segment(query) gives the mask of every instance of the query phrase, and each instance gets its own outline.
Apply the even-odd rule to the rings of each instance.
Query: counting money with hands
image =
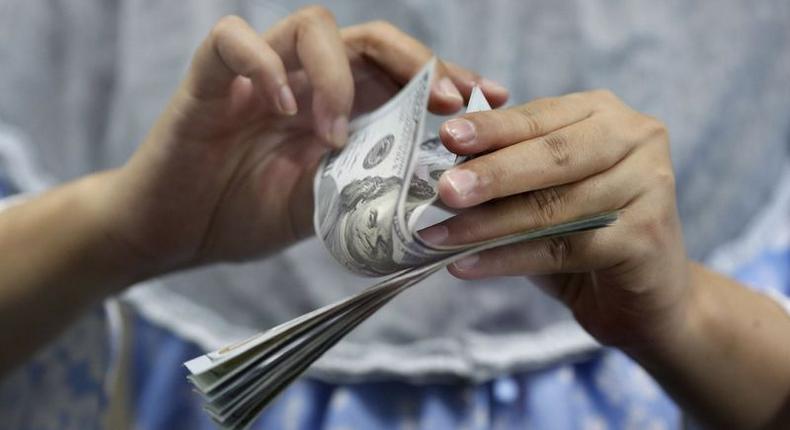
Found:
[[[486,250],[511,244],[560,236],[607,226],[617,219],[617,213],[608,213],[476,243],[451,246],[431,246],[418,235],[419,218],[437,203],[437,184],[441,172],[465,160],[447,150],[437,139],[423,137],[430,87],[437,61],[431,60],[394,98],[376,110],[355,120],[352,124],[347,147],[326,155],[316,174],[314,185],[315,206],[314,223],[316,234],[333,257],[348,269],[362,275],[389,277],[354,296],[323,307],[240,342],[185,362],[190,373],[189,380],[205,400],[205,409],[221,427],[231,429],[245,429],[276,396],[324,353],[358,325],[400,293],[451,263]],[[466,112],[489,110],[489,105],[479,88],[474,88]]]

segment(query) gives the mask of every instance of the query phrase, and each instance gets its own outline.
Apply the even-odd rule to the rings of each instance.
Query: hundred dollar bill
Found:
[[[428,255],[409,230],[407,219],[410,213],[435,197],[435,190],[424,176],[414,176],[416,162],[421,159],[430,162],[418,153],[433,150],[436,169],[446,168],[455,163],[455,156],[438,152],[444,149],[434,141],[421,146],[429,96],[436,60],[432,59],[396,96],[377,110],[354,121],[350,126],[350,137],[345,149],[328,154],[323,161],[315,178],[314,189],[315,201],[314,223],[317,235],[336,260],[354,272],[367,275],[381,276],[424,262]]]
[[[432,59],[394,98],[375,111],[354,121],[351,125],[350,141],[343,150],[330,153],[322,162],[314,181],[315,208],[314,223],[317,235],[335,259],[352,271],[365,275],[378,276],[390,274],[402,269],[429,262],[448,254],[448,249],[434,247],[421,240],[416,232],[417,223],[423,211],[437,200],[437,181],[444,171],[464,160],[446,149],[437,137],[426,138],[423,133],[431,82],[433,78],[436,61]],[[469,101],[467,113],[491,109],[479,88],[475,87]]]
[[[343,150],[330,154],[324,159],[315,179],[315,227],[317,235],[335,259],[351,270],[364,275],[390,276],[356,295],[313,311],[245,340],[195,358],[185,363],[190,374],[188,379],[205,400],[205,409],[214,421],[225,429],[243,429],[248,427],[268,403],[324,353],[358,325],[400,293],[456,260],[495,247],[574,233],[607,226],[616,220],[617,213],[605,214],[476,243],[450,247],[433,247],[421,241],[417,233],[417,220],[438,199],[436,191],[439,175],[464,159],[447,151],[438,139],[423,137],[430,84],[433,78],[435,60],[431,60],[395,97],[380,108],[352,123],[349,142]],[[481,91],[475,88],[468,104],[467,112],[491,109]]]

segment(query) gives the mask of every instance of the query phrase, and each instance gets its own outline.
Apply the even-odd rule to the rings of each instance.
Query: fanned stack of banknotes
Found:
[[[418,234],[418,221],[427,209],[437,206],[437,183],[442,172],[464,160],[445,149],[437,137],[425,139],[423,135],[430,87],[435,69],[435,60],[431,60],[395,97],[375,111],[357,119],[352,125],[348,145],[342,150],[331,153],[323,160],[314,180],[315,210],[314,221],[316,234],[335,259],[349,269],[363,275],[389,277],[352,297],[325,306],[240,342],[185,362],[190,373],[188,379],[205,400],[205,409],[216,423],[226,429],[246,429],[276,396],[328,350],[358,325],[400,293],[456,260],[491,248],[604,227],[616,221],[617,213],[604,214],[558,225],[461,246],[435,246],[423,241]],[[475,88],[469,101],[467,112],[490,110],[489,105],[479,88]]]

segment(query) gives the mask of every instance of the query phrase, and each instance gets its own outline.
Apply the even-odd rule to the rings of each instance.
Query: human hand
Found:
[[[342,147],[347,137],[348,118],[374,108],[394,95],[433,55],[428,48],[385,22],[371,22],[338,30],[330,12],[317,6],[293,13],[261,36],[239,17],[226,17],[219,21],[197,51],[187,75],[160,118],[132,159],[108,179],[107,214],[111,221],[108,234],[156,273],[204,262],[245,259],[274,252],[312,233],[312,181],[318,160],[330,148]],[[475,83],[480,81],[487,96],[500,105],[507,99],[507,90],[458,66],[440,61],[428,106],[435,113],[450,113],[460,109]]]
[[[538,100],[510,109],[469,114],[444,123],[439,134],[447,147],[458,154],[480,155],[446,172],[439,181],[439,197],[450,207],[464,209],[460,214],[421,234],[437,243],[450,244],[469,243],[619,209],[620,219],[609,228],[538,242],[521,244],[490,250],[451,265],[450,273],[467,280],[494,276],[529,275],[544,289],[568,306],[582,326],[602,343],[625,348],[655,341],[675,330],[682,319],[689,296],[688,264],[676,207],[674,182],[667,131],[660,121],[632,110],[609,91],[594,91]]]

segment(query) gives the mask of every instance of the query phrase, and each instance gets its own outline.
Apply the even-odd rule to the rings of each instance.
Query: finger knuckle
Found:
[[[674,172],[671,167],[665,166],[667,167],[658,167],[653,170],[653,182],[661,189],[665,191],[670,191],[674,192],[676,185],[676,180]]]
[[[243,19],[238,16],[234,15],[228,15],[221,18],[215,23],[210,32],[210,39],[216,40],[224,38],[231,31],[235,28],[244,23]]]
[[[513,111],[517,116],[516,121],[518,121],[520,127],[530,136],[538,136],[544,134],[544,128],[534,111],[526,107],[522,107]]]
[[[528,210],[534,215],[541,224],[545,225],[553,223],[558,215],[562,213],[565,202],[564,193],[560,191],[556,186],[533,191],[525,194],[526,197]]]
[[[552,133],[545,136],[541,139],[542,144],[545,146],[551,158],[551,161],[558,167],[567,167],[571,162],[572,152],[570,149],[570,145],[567,138],[562,133]]]
[[[386,49],[386,40],[390,40],[396,37],[396,33],[399,31],[394,25],[387,21],[383,20],[375,20],[367,23],[362,26],[357,43],[359,43],[363,52],[375,55],[380,52]]]
[[[664,141],[668,141],[669,137],[669,133],[668,128],[664,122],[657,118],[652,116],[647,115],[643,115],[643,128],[646,136],[650,139],[658,139]]]
[[[318,23],[336,23],[335,18],[333,13],[327,8],[321,5],[312,5],[300,9],[295,15],[296,17],[301,23],[309,25],[314,25]]]
[[[568,237],[564,237],[555,237],[551,238],[546,241],[546,253],[554,270],[558,272],[563,272],[567,265],[572,253],[572,246]]]

